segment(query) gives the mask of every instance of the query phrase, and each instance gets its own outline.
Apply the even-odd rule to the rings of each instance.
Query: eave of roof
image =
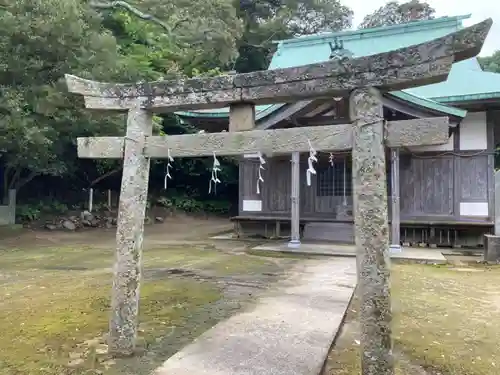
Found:
[[[411,93],[402,91],[388,93],[389,95],[422,107],[436,111],[441,113],[450,115],[462,118],[465,118],[467,111],[462,109],[442,104],[436,101],[420,97]]]
[[[269,69],[273,69],[291,66],[296,66],[316,62],[323,61],[329,50],[328,43],[337,37],[341,37],[349,49],[351,44],[359,56],[371,55],[382,45],[389,50],[397,47],[396,38],[404,37],[404,44],[410,45],[447,34],[462,27],[462,20],[469,19],[470,15],[453,17],[443,17],[431,20],[417,21],[411,23],[367,29],[328,33],[278,41],[278,49],[273,57]],[[499,92],[487,92],[477,93],[471,96],[470,91],[460,85],[463,74],[476,74],[474,82],[478,82],[478,90],[481,91],[483,87],[489,89],[492,80],[498,83],[500,88],[500,74],[495,74],[495,77],[486,77],[487,73],[481,71],[476,59],[471,59],[454,65],[450,74],[456,76],[453,80],[403,91],[391,92],[390,95],[418,106],[447,115],[462,117],[466,115],[464,111],[446,104],[470,100],[490,99],[498,97]],[[229,118],[229,108],[209,110],[176,112],[182,117],[215,118]],[[287,104],[256,106],[256,121],[263,119]],[[388,43],[381,44],[376,38],[384,38]],[[301,48],[306,48],[309,53],[300,53]],[[447,95],[447,93],[455,93],[460,95]],[[459,94],[462,92],[468,95]]]

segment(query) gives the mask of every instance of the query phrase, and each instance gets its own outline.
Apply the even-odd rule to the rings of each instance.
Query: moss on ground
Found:
[[[393,331],[398,375],[495,375],[499,373],[500,339],[500,328],[496,323],[500,318],[500,290],[497,286],[500,282],[500,269],[493,267],[477,267],[455,269],[449,266],[439,267],[420,265],[395,265],[392,271],[392,285],[394,320]],[[329,356],[324,374],[333,375],[360,375],[359,344],[358,300],[354,299],[350,307],[343,330]]]
[[[113,250],[104,248],[81,247],[2,250],[0,256],[0,330],[3,336],[0,342],[0,375],[80,375],[118,373],[115,368],[121,364],[106,357],[105,334],[108,326]],[[193,316],[204,307],[216,303],[223,297],[220,287],[216,282],[199,281],[194,278],[178,278],[164,274],[162,276],[146,279],[141,286],[140,313],[140,348],[146,351],[178,327],[200,324],[189,331],[196,335],[216,322],[217,317],[202,316],[197,323],[192,323]],[[205,271],[217,275],[232,275],[258,273],[276,268],[276,264],[269,260],[240,255],[225,254],[214,249],[187,247],[147,249],[144,255],[144,269],[185,268]]]

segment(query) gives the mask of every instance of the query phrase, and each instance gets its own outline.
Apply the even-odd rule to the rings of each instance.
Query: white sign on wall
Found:
[[[262,201],[260,200],[243,200],[243,208],[242,206],[243,211],[252,212],[258,212],[262,211]]]
[[[488,202],[461,202],[460,205],[460,215],[463,216],[488,217]]]

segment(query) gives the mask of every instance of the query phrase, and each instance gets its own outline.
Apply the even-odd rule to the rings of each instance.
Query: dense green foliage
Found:
[[[496,73],[500,73],[500,50],[497,50],[493,55],[486,57],[479,58],[479,61],[484,71],[487,71]]]
[[[228,70],[248,71],[267,68],[273,40],[349,26],[351,11],[336,0],[275,0],[271,1],[193,0],[162,1],[158,0],[100,2],[83,0],[3,0],[0,9],[1,32],[0,39],[0,117],[0,171],[2,192],[5,196],[9,188],[17,188],[21,203],[31,203],[21,210],[26,217],[35,217],[48,209],[47,200],[55,211],[62,211],[76,203],[84,203],[88,187],[118,189],[121,175],[121,161],[78,160],[74,141],[80,136],[119,135],[124,133],[125,117],[121,114],[85,111],[81,98],[66,93],[62,78],[65,72],[103,81],[130,82],[140,80],[163,79],[179,76],[216,75]],[[156,196],[164,195],[163,204],[179,206],[188,211],[205,210],[220,211],[227,203],[219,203],[207,194],[211,161],[203,159],[175,160],[172,180],[166,193],[162,191],[165,168],[164,161],[154,161],[151,174],[150,192]],[[233,160],[223,160],[223,180],[214,199],[233,200],[237,197],[237,168]],[[158,133],[177,134],[196,131],[171,115],[156,119]]]
[[[266,69],[273,51],[274,41],[303,35],[307,35],[327,31],[337,31],[351,26],[352,11],[347,7],[342,5],[339,0],[238,0],[235,6],[239,18],[243,21],[244,27],[243,36],[237,41],[239,56],[232,68],[239,72],[246,72]]]
[[[247,72],[267,68],[276,40],[326,31],[339,30],[351,26],[352,11],[337,0],[141,0],[101,2],[84,0],[3,0],[0,9],[0,162],[1,191],[4,195],[9,188],[17,188],[21,203],[37,202],[25,210],[27,216],[36,216],[47,208],[47,201],[58,202],[51,204],[56,211],[85,202],[88,187],[118,190],[121,176],[121,162],[109,160],[98,161],[77,159],[75,141],[80,136],[119,135],[124,133],[125,118],[123,114],[95,112],[84,109],[81,97],[66,94],[63,79],[65,72],[103,81],[129,82],[184,76],[217,75],[225,71]],[[207,159],[183,159],[174,161],[173,177],[167,192],[162,190],[166,163],[157,160],[153,162],[150,187],[151,196],[160,196],[164,205],[182,206],[186,210],[220,210],[228,204],[212,200],[237,200],[237,169],[233,160],[223,160],[222,182],[216,196],[207,196],[211,162]],[[435,11],[426,4],[413,0],[405,4],[391,3],[365,18],[362,26],[390,24],[431,17]],[[198,131],[169,115],[156,119],[156,132],[179,134]],[[498,54],[481,61],[487,70],[498,71],[499,59]]]
[[[359,28],[369,28],[393,25],[421,20],[432,19],[434,18],[435,10],[426,1],[422,2],[419,0],[412,0],[401,3],[397,1],[390,1],[371,14],[365,16]]]

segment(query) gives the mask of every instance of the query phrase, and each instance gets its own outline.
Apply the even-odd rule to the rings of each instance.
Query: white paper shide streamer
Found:
[[[333,168],[334,166],[334,157],[333,153],[330,153],[329,156],[329,163]]]
[[[209,182],[209,195],[212,191],[212,183],[213,185],[213,190],[215,194],[216,192],[216,188],[217,184],[221,182],[218,177],[218,172],[221,171],[220,164],[220,163],[216,156],[215,151],[213,153],[213,162],[212,173],[211,178]]]
[[[311,175],[316,175],[316,171],[313,163],[317,162],[318,160],[316,156],[317,154],[316,150],[313,148],[311,143],[308,139],[309,146],[310,152],[309,150],[308,164],[308,168],[306,172],[307,186],[311,186]]]
[[[170,173],[170,171],[172,167],[171,163],[175,162],[174,161],[173,157],[171,155],[170,149],[168,149],[167,152],[167,161],[166,174],[164,180],[164,189],[167,190],[167,183],[168,179],[172,179],[172,177]]]
[[[265,170],[264,165],[266,162],[261,152],[259,152],[258,155],[259,161],[260,163],[258,171],[258,178],[256,186],[256,190],[257,194],[260,194],[260,184],[265,182],[262,176],[262,171]]]

